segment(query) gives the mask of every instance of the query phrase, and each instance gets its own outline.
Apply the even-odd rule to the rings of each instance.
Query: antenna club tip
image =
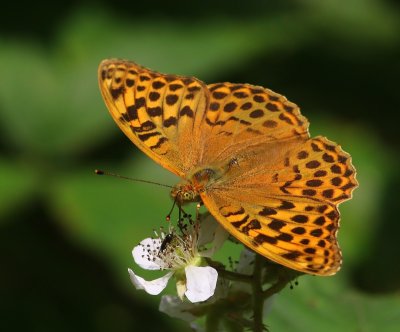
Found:
[[[95,171],[94,171],[96,175],[104,175],[104,171],[96,169]]]
[[[171,219],[169,215],[167,216],[166,217],[166,221],[170,221],[170,219]]]

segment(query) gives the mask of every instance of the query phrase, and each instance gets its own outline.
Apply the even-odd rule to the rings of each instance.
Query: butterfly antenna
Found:
[[[166,221],[170,221],[172,212],[176,204],[177,200],[177,196],[176,196],[173,203],[172,207],[170,211],[166,217]]]
[[[169,188],[173,188],[173,187],[168,185],[162,184],[155,182],[147,180],[139,179],[132,178],[108,172],[101,170],[97,170],[96,168],[95,173],[97,175],[104,175],[116,177],[121,179],[125,179],[133,182],[137,182],[153,184],[160,186]]]

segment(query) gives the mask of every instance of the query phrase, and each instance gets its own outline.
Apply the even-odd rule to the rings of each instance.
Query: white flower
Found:
[[[209,304],[207,300],[206,304],[203,303],[190,303],[181,301],[177,296],[167,295],[163,295],[159,306],[159,310],[164,313],[171,317],[180,319],[185,321],[190,324],[191,331],[197,332],[201,332],[205,331],[203,326],[200,325],[195,322],[198,318],[204,315],[204,311],[203,307]]]
[[[219,278],[213,296],[206,301],[199,303],[191,303],[182,301],[178,296],[168,295],[163,295],[158,309],[171,317],[181,319],[188,322],[193,322],[200,317],[205,315],[205,313],[209,310],[210,306],[222,299],[226,299],[228,295],[229,285],[227,281],[223,278]],[[192,331],[198,331],[200,327],[191,325]]]
[[[192,311],[196,308],[195,304],[190,303],[181,301],[177,296],[168,295],[164,295],[161,299],[160,305],[159,306],[159,310],[174,318],[178,318],[188,322],[194,321],[198,318]]]
[[[184,225],[180,234],[177,232],[172,232],[168,234],[161,233],[161,236],[155,239],[147,238],[140,242],[140,244],[133,249],[132,254],[135,261],[140,267],[149,270],[168,270],[169,272],[162,277],[151,281],[148,281],[138,276],[129,268],[128,271],[132,282],[137,289],[142,289],[152,295],[157,295],[165,288],[170,278],[175,275],[178,295],[182,300],[184,296],[192,303],[204,301],[210,298],[214,293],[216,287],[218,275],[217,271],[213,267],[205,266],[204,257],[209,257],[221,246],[223,241],[227,238],[227,234],[209,215],[199,223],[190,222]],[[205,248],[206,242],[211,242],[211,248]]]
[[[250,250],[246,248],[244,248],[240,254],[240,256],[238,264],[236,268],[236,272],[247,275],[251,275],[253,274],[254,266],[254,262],[256,254],[255,252]]]

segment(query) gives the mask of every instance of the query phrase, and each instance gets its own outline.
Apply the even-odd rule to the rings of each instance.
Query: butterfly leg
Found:
[[[201,201],[197,203],[196,206],[196,222],[199,221],[200,213],[199,211],[201,207],[202,206],[205,204]]]
[[[187,218],[190,224],[191,222],[192,224],[191,215],[186,213],[179,204],[178,206],[178,223],[177,225],[181,232],[184,233],[187,229],[188,226],[187,225],[184,221],[185,218]]]

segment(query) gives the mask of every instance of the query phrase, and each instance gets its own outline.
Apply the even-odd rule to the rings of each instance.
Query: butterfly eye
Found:
[[[191,192],[184,192],[183,194],[183,198],[186,200],[191,200],[193,197],[193,193]]]

